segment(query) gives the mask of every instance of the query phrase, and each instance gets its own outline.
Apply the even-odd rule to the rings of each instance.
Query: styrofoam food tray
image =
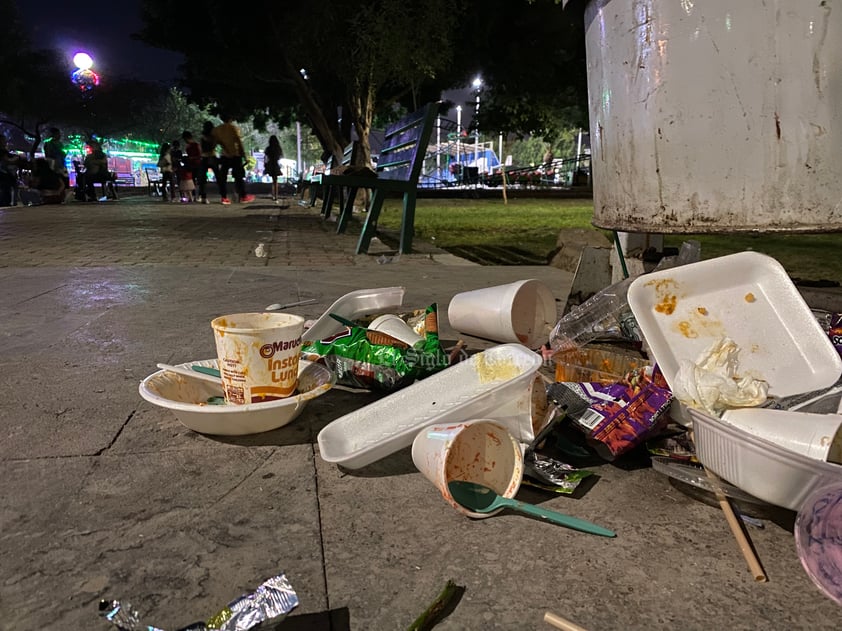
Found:
[[[512,407],[512,402],[529,395],[529,389],[542,362],[541,356],[519,344],[504,344],[481,352],[457,364],[333,421],[318,433],[318,444],[323,460],[353,469],[363,467],[410,445],[419,431],[428,425],[461,421],[488,416],[493,419],[495,410]]]
[[[144,399],[158,406],[172,410],[179,421],[193,431],[217,435],[242,435],[263,432],[284,426],[299,416],[308,401],[325,393],[335,384],[336,379],[334,373],[321,364],[299,360],[299,394],[281,400],[241,405],[210,405],[205,403],[210,397],[223,396],[222,385],[189,377],[163,370],[151,374],[140,383],[139,392]],[[217,368],[217,359],[211,359],[184,363],[177,366],[188,368],[198,366]]]
[[[383,313],[401,306],[405,292],[405,287],[388,287],[386,288],[362,289],[350,292],[337,299],[312,326],[305,330],[302,338],[312,341],[322,340],[342,330],[344,326],[329,315],[335,314],[352,321],[362,316]]]
[[[632,282],[628,291],[628,302],[655,359],[671,388],[681,360],[694,361],[717,340],[727,336],[739,346],[739,373],[763,380],[769,384],[769,396],[780,397],[822,389],[833,385],[842,373],[842,359],[782,266],[774,258],[755,252],[743,252],[642,275]]]
[[[693,422],[696,450],[699,460],[709,469],[725,480],[753,496],[772,504],[797,511],[812,492],[823,485],[833,481],[842,482],[842,466],[805,456],[739,429],[694,409],[687,409]]]

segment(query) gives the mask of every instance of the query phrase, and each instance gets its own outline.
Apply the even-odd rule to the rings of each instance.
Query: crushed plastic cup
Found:
[[[548,341],[550,332],[557,319],[557,310],[554,296],[547,286],[535,279],[527,279],[503,285],[489,287],[460,293],[453,296],[448,307],[448,319],[452,328],[464,334],[503,343],[519,343],[530,348],[537,348]]]
[[[762,408],[738,408],[725,411],[722,415],[722,420],[737,428],[810,458],[835,463],[842,463],[842,414],[822,414]]]
[[[218,362],[226,401],[231,404],[243,404],[273,401],[291,396],[296,388],[304,319],[297,315],[281,313],[239,313],[216,318],[212,322],[217,351]]]
[[[471,511],[460,504],[452,497],[448,487],[449,481],[462,480],[478,483],[490,488],[505,498],[513,498],[519,490],[523,475],[523,459],[520,445],[502,424],[488,419],[474,419],[459,423],[448,423],[428,426],[419,432],[412,443],[412,458],[415,465],[424,476],[438,488],[445,500],[459,512],[474,518],[484,518],[500,512],[478,513]]]
[[[794,528],[795,541],[799,558],[805,571],[817,587],[827,596],[842,606],[842,482],[829,482],[825,485],[819,488],[810,495],[799,509]]]
[[[368,329],[380,332],[389,335],[394,338],[404,342],[413,348],[418,342],[422,342],[423,338],[416,333],[405,321],[395,314],[385,314],[378,317],[369,324]]]

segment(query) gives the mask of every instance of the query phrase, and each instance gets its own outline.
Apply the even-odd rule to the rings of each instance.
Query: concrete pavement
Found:
[[[105,203],[0,210],[0,314],[2,318],[0,484],[0,630],[109,629],[96,613],[100,598],[129,600],[147,624],[170,630],[210,616],[230,600],[283,570],[302,603],[278,629],[387,630],[407,628],[451,578],[466,591],[439,629],[551,629],[541,618],[550,610],[590,630],[667,629],[838,629],[842,611],[812,584],[797,559],[789,515],[749,533],[771,581],[754,583],[720,510],[682,494],[643,462],[633,460],[594,467],[597,482],[577,498],[522,491],[521,498],[616,529],[616,540],[590,536],[510,512],[475,522],[452,510],[413,465],[407,449],[361,470],[345,471],[321,460],[315,436],[331,420],[377,399],[378,395],[337,388],[314,400],[291,425],[263,434],[234,438],[209,437],[188,430],[169,412],[141,400],[137,384],[161,362],[176,363],[215,356],[210,319],[225,313],[259,310],[272,303],[313,299],[317,302],[288,310],[311,319],[319,316],[336,298],[356,288],[406,286],[405,306],[422,307],[438,301],[443,340],[448,344],[462,336],[475,351],[491,344],[455,333],[446,321],[447,302],[457,292],[528,278],[544,280],[562,305],[573,278],[553,267],[480,267],[417,243],[421,253],[398,257],[384,244],[367,255],[354,255],[355,235],[336,235],[314,210],[292,205],[283,211],[264,198],[246,206],[165,204],[140,197]],[[254,255],[261,242],[269,256]]]

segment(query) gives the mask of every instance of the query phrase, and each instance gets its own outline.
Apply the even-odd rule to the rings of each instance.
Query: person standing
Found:
[[[101,144],[95,140],[91,140],[88,144],[90,150],[86,155],[83,161],[84,170],[82,191],[83,189],[86,201],[97,201],[94,184],[99,183],[105,186],[108,182],[110,177],[108,166],[107,156],[103,150]]]
[[[182,167],[183,155],[179,139],[177,138],[170,142],[170,156],[174,177],[173,175],[174,183],[174,188],[179,188],[179,173]]]
[[[184,130],[181,137],[184,143],[184,151],[182,159],[182,164],[179,170],[179,185],[182,201],[196,201],[196,188],[195,183],[201,164],[201,149],[199,144],[194,138],[190,131]]]
[[[163,201],[174,200],[176,197],[174,176],[174,172],[171,154],[171,144],[165,141],[160,147],[157,165],[161,173],[161,179],[162,197]]]
[[[26,165],[19,155],[8,148],[6,137],[0,132],[0,207],[16,205],[18,201],[19,193],[18,174],[19,168]]]
[[[203,125],[202,132],[199,143],[201,152],[201,163],[198,172],[198,184],[201,203],[208,204],[207,191],[208,171],[210,168],[219,189],[220,185],[218,169],[219,165],[219,159],[216,153],[216,143],[213,137],[214,124],[210,121],[205,121]],[[220,195],[222,196],[222,190],[220,187]]]
[[[277,202],[278,196],[278,178],[281,173],[281,168],[279,162],[283,155],[282,148],[276,135],[271,135],[269,139],[268,145],[264,151],[264,173],[271,177],[272,187],[272,200]]]
[[[233,174],[235,189],[241,203],[248,203],[255,199],[254,195],[247,194],[245,190],[245,152],[240,132],[237,126],[233,124],[233,117],[228,114],[222,116],[223,123],[213,129],[213,139],[221,148],[220,164],[218,181],[223,205],[230,205],[231,202],[227,194],[227,178],[229,171]]]
[[[51,127],[47,138],[44,143],[44,155],[53,170],[61,176],[65,183],[65,187],[69,186],[69,180],[68,171],[66,167],[66,152],[61,137],[61,131],[55,127]]]

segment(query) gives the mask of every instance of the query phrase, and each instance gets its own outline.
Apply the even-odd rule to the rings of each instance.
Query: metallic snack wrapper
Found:
[[[205,622],[198,622],[182,628],[177,631],[246,631],[265,621],[277,621],[298,606],[299,599],[284,573],[268,579],[252,592],[243,595],[233,601]],[[99,605],[100,615],[109,621],[121,631],[165,631],[142,623],[138,612],[127,602],[102,600]]]

